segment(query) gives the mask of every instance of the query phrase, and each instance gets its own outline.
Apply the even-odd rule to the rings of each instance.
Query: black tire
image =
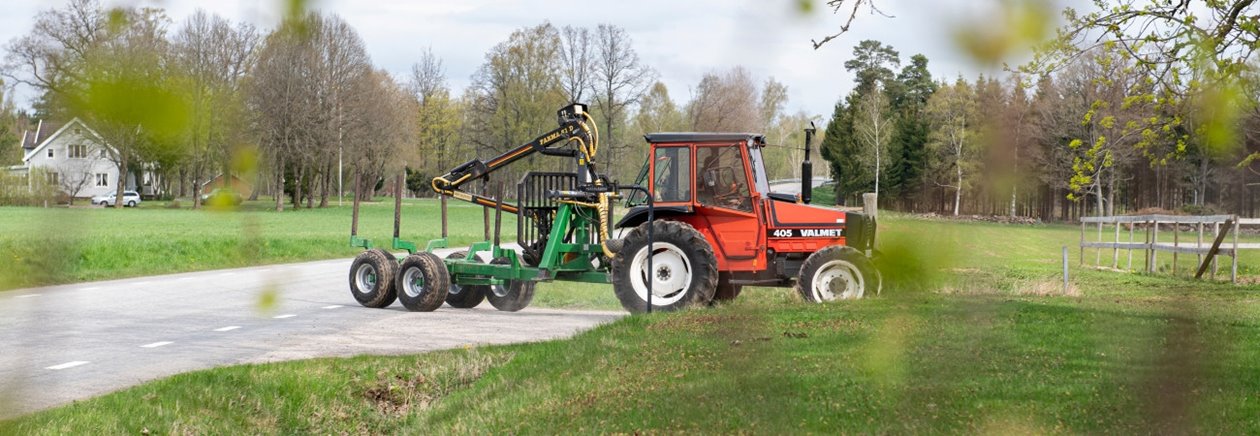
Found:
[[[877,293],[880,286],[880,279],[869,258],[857,250],[850,247],[840,246],[829,246],[810,255],[802,265],[795,289],[808,302],[823,302],[847,299],[859,299],[869,293]]]
[[[653,280],[653,299],[652,306],[654,311],[673,311],[693,305],[706,305],[713,299],[718,283],[717,259],[711,246],[701,233],[688,224],[675,221],[654,221],[653,230],[656,253],[653,257],[657,280]],[[643,223],[625,236],[622,250],[612,262],[612,282],[615,293],[624,308],[631,313],[645,312],[647,308],[647,285],[643,271],[646,267],[647,249],[647,223]]]
[[[453,279],[446,297],[446,303],[455,308],[472,308],[477,306],[483,302],[488,291],[489,285],[462,285],[456,284]],[[447,256],[446,259],[463,259],[467,257],[467,251],[458,251]]]
[[[394,285],[395,272],[398,264],[392,256],[387,256],[383,250],[375,249],[362,252],[354,260],[350,268],[349,281],[351,292],[356,301],[363,306],[373,308],[383,308],[388,306],[396,300],[396,295]]]
[[[719,283],[716,288],[713,298],[713,302],[727,302],[736,299],[741,292],[743,287],[742,285],[735,285],[728,283]]]
[[[528,306],[533,299],[536,282],[524,280],[509,280],[504,284],[487,287],[486,297],[495,308],[501,311],[516,312]],[[505,257],[493,259],[491,264],[502,265],[511,265],[511,260]]]
[[[399,300],[408,310],[426,312],[433,311],[440,307],[445,300],[450,286],[450,276],[445,264],[442,259],[432,253],[422,252],[409,255],[399,267],[396,280],[397,295]]]

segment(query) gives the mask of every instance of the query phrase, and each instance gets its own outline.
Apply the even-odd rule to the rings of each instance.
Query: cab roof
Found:
[[[692,132],[663,132],[661,133],[652,133],[644,136],[645,140],[650,143],[677,143],[684,142],[693,143],[716,142],[745,141],[750,140],[755,144],[760,144],[764,143],[764,135],[753,133],[712,133],[706,132],[702,133]]]

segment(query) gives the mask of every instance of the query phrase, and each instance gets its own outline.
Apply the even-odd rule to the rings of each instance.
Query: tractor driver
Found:
[[[702,159],[701,163],[698,167],[699,173],[702,177],[697,199],[700,203],[710,205],[727,208],[750,211],[751,207],[747,186],[744,182],[742,166],[735,165],[742,162],[739,156],[739,148],[732,146],[698,148],[696,156]]]

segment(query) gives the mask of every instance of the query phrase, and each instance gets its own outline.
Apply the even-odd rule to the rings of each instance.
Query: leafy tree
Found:
[[[953,85],[940,88],[927,103],[926,113],[933,123],[930,146],[940,160],[937,166],[938,176],[942,181],[951,179],[947,174],[952,173],[953,179],[947,182],[937,181],[937,185],[954,190],[953,215],[960,214],[962,194],[968,187],[966,178],[973,163],[971,159],[974,152],[976,111],[975,92],[971,85],[960,76]]]

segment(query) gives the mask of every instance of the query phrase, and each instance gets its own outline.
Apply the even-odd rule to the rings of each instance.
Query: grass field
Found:
[[[162,203],[150,202],[137,209],[74,208],[0,208],[0,251],[11,268],[0,274],[0,289],[145,275],[353,256],[360,250],[349,246],[351,206],[316,209],[287,210],[282,213],[272,212],[270,202],[247,202],[240,211],[226,212],[164,208]],[[439,203],[431,200],[408,200],[404,205],[402,237],[423,246],[426,241],[440,237]],[[459,202],[449,202],[451,246],[482,240],[482,208]],[[359,235],[389,245],[392,229],[393,202],[387,201],[363,203]],[[516,218],[505,214],[503,240],[515,241]]]
[[[888,286],[880,297],[818,306],[803,303],[784,289],[750,289],[733,304],[678,313],[631,317],[564,341],[465,349],[403,357],[359,357],[231,367],[185,374],[1,424],[0,433],[294,433],[592,433],[596,432],[745,433],[1260,433],[1260,288],[1078,268],[1072,258],[1073,287],[1064,295],[1059,276],[1061,246],[1077,242],[1080,229],[1063,226],[1025,227],[892,219],[883,221],[880,239],[887,254]]]

